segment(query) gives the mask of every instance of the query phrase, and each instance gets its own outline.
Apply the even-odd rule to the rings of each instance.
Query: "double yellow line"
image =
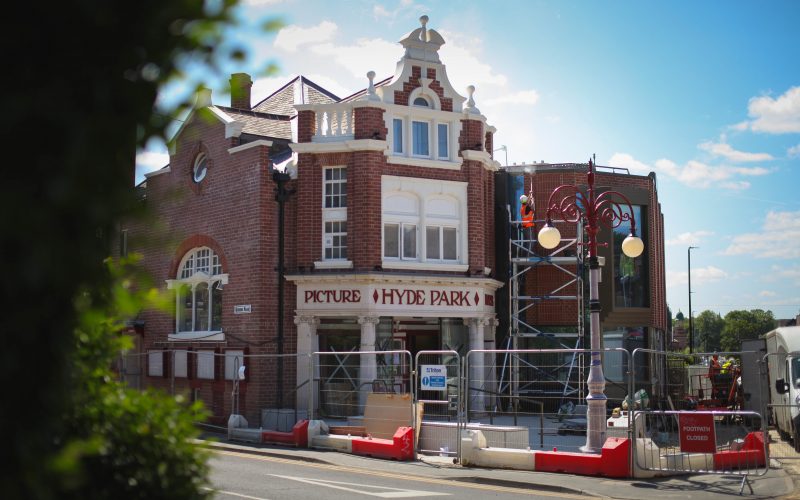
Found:
[[[344,466],[304,462],[294,459],[289,459],[220,450],[215,450],[216,454],[268,462],[299,465],[311,468],[352,473],[387,478],[424,483],[497,492],[511,493],[521,495],[539,496],[570,499],[585,499],[588,495],[575,494],[525,488],[520,488],[461,482],[457,481],[402,474],[397,474]]]

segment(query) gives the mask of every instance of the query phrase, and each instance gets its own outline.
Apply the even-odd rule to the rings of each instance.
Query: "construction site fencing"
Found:
[[[189,349],[149,350],[143,353],[122,353],[115,366],[119,379],[131,388],[141,390],[152,388],[160,389],[191,402],[201,400],[210,414],[206,422],[198,423],[204,426],[221,430],[226,429],[231,414],[243,415],[250,427],[272,428],[283,431],[290,430],[294,423],[308,417],[310,377],[300,375],[311,371],[311,355],[283,354],[246,354],[244,350],[229,350],[222,352],[212,349]]]
[[[344,352],[316,352],[312,354],[312,372],[314,376],[310,397],[311,418],[325,421],[331,433],[387,439],[392,439],[398,427],[414,427],[415,415],[412,392],[412,359],[410,351],[353,351]]]
[[[529,349],[525,350],[475,350],[467,353],[465,365],[465,428],[482,429],[490,447],[525,449],[554,449],[577,452],[586,443],[587,413],[586,396],[586,379],[592,351],[583,349]],[[620,407],[631,390],[630,368],[631,364],[630,353],[622,348],[599,350],[606,383],[607,408],[609,412]],[[509,374],[502,375],[493,369],[496,359],[510,359]],[[628,437],[628,422],[614,429],[609,429],[608,434]]]
[[[770,457],[782,461],[790,461],[800,460],[800,386],[797,382],[800,377],[800,352],[780,352],[766,354],[761,359],[762,371],[770,375],[769,381],[762,390],[767,393],[761,397],[765,404],[765,410],[768,421],[771,425],[768,433]],[[778,390],[780,384],[783,390]]]
[[[461,357],[457,351],[419,351],[415,356],[413,385],[416,414],[418,421],[419,435],[416,448],[418,453],[445,456],[460,457],[461,441],[460,435],[464,403],[462,383],[464,379]]]
[[[762,424],[762,416],[756,412],[746,411],[692,411],[636,410],[633,419],[633,432],[636,437],[633,454],[638,468],[651,471],[714,474],[742,477],[741,493],[747,483],[747,476],[760,476],[766,474],[769,468],[768,447]]]

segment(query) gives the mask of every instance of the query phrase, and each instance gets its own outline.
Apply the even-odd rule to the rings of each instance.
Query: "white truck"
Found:
[[[771,411],[773,422],[783,439],[793,438],[795,449],[800,450],[800,419],[798,415],[800,411],[796,399],[799,391],[796,382],[800,377],[800,325],[789,327],[780,327],[761,336],[766,341],[767,361],[769,375],[770,397]]]

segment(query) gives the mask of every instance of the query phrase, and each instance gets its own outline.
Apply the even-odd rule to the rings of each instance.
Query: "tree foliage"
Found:
[[[130,458],[149,468],[143,447],[167,449],[166,436],[157,436],[154,426],[170,421],[179,427],[176,436],[183,435],[182,413],[165,401],[132,396],[113,384],[103,389],[79,386],[87,379],[108,378],[102,364],[78,363],[73,358],[78,347],[96,363],[103,363],[109,346],[95,343],[114,334],[115,324],[101,321],[114,297],[100,291],[113,289],[114,276],[102,262],[109,254],[117,220],[140,211],[133,190],[135,151],[153,137],[162,136],[180,106],[165,113],[153,112],[160,87],[180,73],[180,63],[189,60],[214,67],[219,60],[235,54],[220,54],[221,28],[231,23],[234,1],[159,0],[121,1],[76,0],[69,2],[12,3],[6,6],[7,25],[3,30],[6,41],[4,119],[1,126],[5,144],[24,155],[23,161],[5,170],[0,232],[5,266],[3,289],[5,347],[0,352],[0,374],[6,383],[0,423],[6,434],[0,455],[0,488],[3,498],[46,498],[59,496],[65,491],[82,491],[82,480],[110,484],[111,479],[95,476],[110,468],[90,465],[87,457],[120,452],[133,435],[111,439],[152,418],[152,424]],[[126,431],[104,429],[101,422],[116,417]],[[101,401],[96,408],[78,406],[97,397]],[[118,498],[133,496],[120,491]],[[170,496],[168,490],[154,496]]]
[[[695,336],[698,337],[700,349],[706,352],[720,351],[721,347],[721,335],[726,322],[719,314],[709,310],[705,310],[693,319],[693,327],[695,331]]]
[[[723,351],[737,351],[741,350],[741,340],[757,339],[761,335],[770,331],[775,328],[776,323],[772,312],[759,309],[751,310],[737,310],[731,311],[725,315],[724,320],[725,324],[721,334],[721,347]]]
[[[63,446],[53,462],[53,473],[58,482],[59,497],[80,499],[91,498],[114,499],[122,497],[147,499],[167,496],[173,498],[205,498],[208,470],[205,452],[190,441],[199,434],[193,423],[204,420],[206,415],[201,403],[188,404],[180,397],[174,398],[162,392],[132,390],[116,379],[111,369],[119,353],[131,347],[130,337],[113,333],[123,330],[125,318],[133,316],[143,307],[167,309],[172,300],[148,286],[146,277],[135,273],[130,260],[124,259],[119,265],[108,259],[107,264],[112,283],[108,290],[83,290],[75,301],[80,320],[73,337],[77,347],[73,356],[72,387],[64,419]]]

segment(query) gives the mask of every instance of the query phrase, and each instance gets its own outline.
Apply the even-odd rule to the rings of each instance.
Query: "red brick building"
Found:
[[[462,352],[493,347],[507,335],[507,310],[494,305],[505,293],[508,229],[501,209],[518,194],[511,188],[514,172],[502,172],[492,156],[494,129],[476,107],[470,86],[465,97],[454,90],[438,52],[445,40],[423,23],[399,42],[406,49],[394,76],[375,83],[370,71],[368,88],[342,99],[300,76],[257,104],[251,104],[249,75],[233,74],[231,106],[213,105],[210,94],[203,96],[174,139],[168,166],[147,176],[140,188],[153,216],[152,221],[125,227],[130,249],[144,254],[144,265],[156,282],[175,291],[175,312],[144,311],[139,318],[139,346],[146,359],[144,379],[148,385],[171,385],[207,402],[216,421],[223,422],[232,411],[231,384],[242,355],[306,354],[318,351],[453,350]],[[665,329],[666,311],[663,289],[663,222],[656,196],[654,178],[601,173],[598,183],[627,189],[646,213],[647,283],[639,287],[648,305],[604,309],[604,324],[610,328],[645,327],[648,336]],[[306,407],[312,367],[289,356],[282,358],[247,358],[247,377],[240,385],[240,412],[257,426],[264,408]],[[408,373],[390,371],[374,355],[347,362],[355,386],[391,376],[408,391]],[[579,309],[554,309],[543,303],[531,312],[531,321],[549,325],[574,326]],[[565,169],[535,175],[537,204],[557,184],[583,181],[577,171]],[[617,292],[611,280],[606,280],[602,300],[611,300]],[[524,286],[535,289],[538,281],[529,279]],[[536,280],[550,280],[544,272]]]

